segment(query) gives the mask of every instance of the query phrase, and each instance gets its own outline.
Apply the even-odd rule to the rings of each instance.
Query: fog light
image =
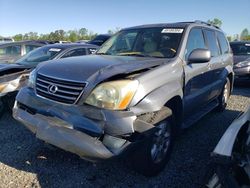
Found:
[[[109,148],[112,149],[117,149],[121,147],[125,144],[126,140],[119,138],[108,135],[105,135],[103,140],[103,144]]]

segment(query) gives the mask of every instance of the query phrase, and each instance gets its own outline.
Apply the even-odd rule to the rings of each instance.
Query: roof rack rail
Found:
[[[212,26],[218,29],[219,29],[221,28],[213,24],[199,20],[195,20],[194,23],[204,24],[210,26]]]

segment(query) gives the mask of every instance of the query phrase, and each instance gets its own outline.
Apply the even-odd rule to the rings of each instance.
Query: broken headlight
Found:
[[[119,110],[126,109],[127,107],[130,103],[138,87],[139,83],[137,80],[119,80],[117,81],[112,81],[103,83],[97,86],[88,97],[86,101],[87,104],[102,108],[110,109],[115,110]]]
[[[236,64],[235,63],[235,67],[240,68],[250,66],[250,61],[244,61],[240,62]]]
[[[28,87],[34,88],[36,79],[36,70],[34,70],[30,73],[29,78],[27,86],[28,84]]]

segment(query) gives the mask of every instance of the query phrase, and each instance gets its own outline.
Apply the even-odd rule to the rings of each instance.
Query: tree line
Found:
[[[12,37],[15,41],[26,40],[38,40],[59,41],[69,41],[73,42],[81,40],[91,40],[98,34],[85,28],[81,28],[79,29],[64,31],[63,29],[57,30],[54,31],[47,34],[39,34],[36,32],[31,32],[23,34],[19,34],[15,35]],[[250,34],[249,30],[246,28],[244,29],[243,29],[241,33],[233,36],[227,36],[227,37],[229,41],[240,40],[250,40]],[[219,18],[215,18],[211,20],[206,21],[209,23],[216,26],[220,27],[224,23]],[[107,31],[108,34],[113,34],[119,31],[121,29],[117,27],[118,28],[112,29]]]
[[[94,38],[97,34],[85,28],[80,28],[82,29],[78,29],[65,31],[63,29],[57,30],[54,31],[47,34],[39,34],[36,32],[30,32],[23,34],[17,34],[12,37],[15,41],[28,40],[38,40],[57,41],[68,41],[75,42],[81,40],[90,40]],[[119,28],[115,28],[117,29],[110,30],[106,33],[113,34],[118,31]]]

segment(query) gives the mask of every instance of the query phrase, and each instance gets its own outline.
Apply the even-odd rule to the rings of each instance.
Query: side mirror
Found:
[[[188,58],[188,62],[191,63],[204,63],[209,62],[211,58],[211,54],[210,50],[206,49],[197,48],[199,49],[194,49],[190,54]]]

